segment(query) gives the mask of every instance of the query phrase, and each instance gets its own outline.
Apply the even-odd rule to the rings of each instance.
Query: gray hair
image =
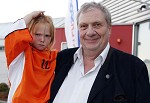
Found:
[[[100,10],[104,13],[105,18],[108,25],[111,26],[111,15],[107,8],[102,5],[102,4],[94,2],[86,2],[88,3],[84,3],[81,7],[77,14],[77,25],[79,21],[79,18],[80,14],[85,12],[90,8],[96,8]]]

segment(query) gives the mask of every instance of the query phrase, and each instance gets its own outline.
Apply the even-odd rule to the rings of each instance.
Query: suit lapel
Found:
[[[110,68],[110,63],[108,62],[112,60],[109,59],[111,59],[112,49],[110,49],[107,57],[98,74],[91,89],[91,91],[89,95],[87,103],[90,103],[96,95],[102,91],[109,83],[112,79],[112,75],[113,71],[112,73],[112,67],[110,70],[109,66]]]
[[[61,69],[57,75],[56,75],[52,84],[51,91],[51,98],[49,103],[52,103],[61,86],[66,76],[67,76],[70,69],[73,63],[73,59],[74,58],[70,59],[67,63],[62,66],[64,67],[61,67]]]

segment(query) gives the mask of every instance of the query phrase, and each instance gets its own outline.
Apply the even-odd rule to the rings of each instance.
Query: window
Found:
[[[68,48],[67,43],[68,42],[61,42],[61,50],[66,49]]]
[[[3,51],[4,50],[4,46],[0,46],[0,51]]]

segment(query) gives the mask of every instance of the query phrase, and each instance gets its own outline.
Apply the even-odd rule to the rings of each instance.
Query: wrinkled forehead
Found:
[[[95,7],[89,7],[84,9],[83,10],[81,13],[85,13],[96,9],[101,10]]]
[[[80,16],[90,12],[97,11],[97,13],[100,13],[104,15],[103,11],[99,8],[95,7],[85,7],[87,8],[83,8],[77,16],[77,22],[78,20],[80,17]]]
[[[79,18],[81,14],[84,14],[90,12],[97,11],[98,13],[102,13],[104,15],[103,11],[98,8],[94,7],[90,7],[86,9],[81,12],[79,16]]]
[[[105,15],[104,14],[100,9],[94,8],[89,8],[85,10],[86,11],[81,12],[78,18],[78,24],[81,20],[82,18],[82,21],[86,19],[93,19],[97,18],[98,19],[103,19],[101,18],[105,19]]]

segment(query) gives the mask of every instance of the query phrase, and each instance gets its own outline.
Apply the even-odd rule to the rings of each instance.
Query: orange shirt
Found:
[[[50,97],[50,90],[51,84],[53,80],[54,76],[54,72],[56,64],[56,61],[57,51],[39,51],[31,46],[30,43],[32,40],[32,38],[28,30],[29,29],[20,29],[22,30],[17,30],[10,33],[6,36],[5,41],[5,50],[9,72],[8,76],[10,83],[10,89],[8,99],[8,103],[47,103]]]

